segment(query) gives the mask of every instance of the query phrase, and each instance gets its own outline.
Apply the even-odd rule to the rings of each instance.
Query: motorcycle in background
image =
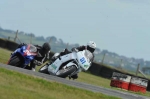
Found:
[[[8,62],[8,65],[10,65],[18,67],[24,68],[33,60],[36,55],[38,55],[37,49],[34,45],[30,44],[26,44],[28,45],[25,45],[20,48],[18,48],[12,53],[10,58]]]
[[[69,77],[70,77],[75,74],[81,71],[85,71],[88,70],[91,65],[92,60],[94,56],[93,55],[90,51],[86,50],[82,50],[84,51],[74,51],[65,55],[61,56],[57,58],[52,62],[48,64],[45,65],[39,69],[39,72],[48,74],[64,78]],[[55,53],[53,57],[57,57],[59,54],[60,53]]]

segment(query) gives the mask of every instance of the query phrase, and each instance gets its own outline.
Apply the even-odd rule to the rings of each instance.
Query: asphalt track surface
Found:
[[[5,69],[16,71],[21,73],[30,75],[35,76],[46,79],[47,80],[56,82],[61,83],[66,85],[75,87],[91,91],[105,94],[107,95],[119,97],[123,99],[150,99],[150,97],[143,96],[126,92],[115,90],[110,89],[101,87],[99,86],[97,86],[85,83],[78,82],[74,80],[75,81],[71,80],[65,79],[49,75],[37,72],[33,72],[33,71],[20,68],[12,66],[7,65],[0,63],[0,68],[7,68]]]

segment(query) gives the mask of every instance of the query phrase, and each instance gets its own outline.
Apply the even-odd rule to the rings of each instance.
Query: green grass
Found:
[[[33,76],[27,75],[12,71],[2,68],[0,68],[0,95],[1,99],[120,99],[115,97],[105,95],[100,93],[96,93],[89,91],[73,87],[69,86],[54,82],[47,81],[41,78],[38,78]]]
[[[10,52],[9,50],[0,48],[0,62],[6,64],[8,61],[11,54],[11,50]]]
[[[103,78],[99,76],[92,75],[89,73],[84,72],[80,72],[79,75],[79,79],[78,77],[77,81],[86,83],[96,85],[107,88],[111,88],[112,89],[124,91],[124,90],[119,89],[114,87],[111,87],[110,84],[111,80],[109,79]],[[2,63],[7,63],[8,60],[11,52],[7,50],[4,50],[0,48],[0,55],[4,56],[2,57],[0,57],[1,58],[0,61]],[[131,93],[140,94],[145,96],[149,96],[150,98],[150,92],[146,92],[145,94],[141,93],[133,92]],[[41,67],[37,67],[37,69],[35,70],[37,70]]]

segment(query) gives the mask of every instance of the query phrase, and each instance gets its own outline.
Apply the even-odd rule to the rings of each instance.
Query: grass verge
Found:
[[[119,99],[119,98],[111,96],[108,96],[100,93],[96,93],[89,91],[73,87],[69,86],[54,82],[47,81],[43,79],[42,79],[32,76],[27,75],[12,71],[2,68],[0,68],[0,93],[1,99]]]

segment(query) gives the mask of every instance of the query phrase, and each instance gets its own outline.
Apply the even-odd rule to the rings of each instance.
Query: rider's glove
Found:
[[[38,66],[42,65],[42,62],[35,60],[34,59],[34,64],[38,65]]]

